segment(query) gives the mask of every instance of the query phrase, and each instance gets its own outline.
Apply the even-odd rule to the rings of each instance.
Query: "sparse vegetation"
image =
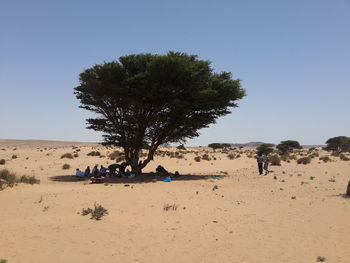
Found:
[[[231,160],[235,159],[236,156],[234,155],[236,154],[230,153],[227,155],[227,159],[228,158]]]
[[[91,214],[90,220],[91,219],[100,220],[102,217],[109,214],[107,209],[103,207],[103,206],[96,203],[94,205],[94,209],[89,208],[85,209],[82,210],[81,215],[83,216],[87,216],[85,215]]]
[[[6,163],[5,159],[0,159],[0,165],[4,165]]]
[[[212,160],[211,159],[208,154],[204,154],[203,156],[202,154],[202,159],[208,161]]]
[[[176,149],[181,150],[186,150],[185,146],[182,144],[176,147],[178,148]]]
[[[164,211],[168,211],[171,210],[176,211],[178,207],[178,205],[174,203],[175,204],[165,204],[163,205],[163,209]]]
[[[18,179],[15,173],[8,171],[10,170],[5,169],[1,170],[0,171],[0,190],[4,189],[7,186],[13,187],[16,183],[21,183],[36,184],[40,183],[40,180],[37,179],[33,176],[29,177],[25,176],[22,176]]]
[[[308,155],[307,157],[303,157],[298,159],[297,162],[299,164],[304,164],[305,165],[310,163],[311,161],[311,159]]]
[[[281,164],[281,160],[279,156],[277,155],[273,155],[271,156],[270,157],[270,162],[272,166],[280,166]]]
[[[333,161],[327,156],[323,156],[318,159],[321,160],[326,163],[329,162]]]
[[[65,169],[70,169],[70,165],[68,164],[63,164],[62,169],[67,170]]]
[[[13,159],[17,159],[18,156],[16,155],[12,155],[11,159],[12,158]]]
[[[269,154],[273,152],[274,151],[273,146],[274,148],[274,144],[267,143],[263,143],[265,144],[262,144],[258,147],[256,148],[257,152],[257,154]]]
[[[350,158],[345,155],[346,154],[341,153],[339,156],[340,159],[344,161],[349,161],[350,159]]]
[[[216,149],[228,148],[232,145],[225,143],[212,143],[207,146],[215,150]]]
[[[108,156],[111,160],[115,160],[116,162],[120,162],[125,160],[125,156],[123,152],[117,151],[115,151],[108,155]]]
[[[200,156],[196,156],[195,158],[194,156],[194,159],[196,162],[200,162],[201,161],[201,157]]]
[[[92,151],[88,153],[87,156],[101,156],[101,153],[98,151]]]
[[[61,154],[61,159],[65,158],[72,159],[74,158],[72,154],[70,153],[66,153],[62,155]]]
[[[316,260],[318,261],[316,262],[325,262],[326,260],[326,258],[321,256],[318,256]]]

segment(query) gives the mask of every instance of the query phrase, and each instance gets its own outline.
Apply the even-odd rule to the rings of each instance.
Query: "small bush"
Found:
[[[208,161],[212,160],[211,159],[208,154],[204,154],[203,156],[202,154],[202,159]]]
[[[15,184],[16,180],[16,175],[8,170],[6,169],[2,169],[4,170],[0,170],[0,190],[2,190],[4,185],[14,186],[13,185]]]
[[[16,159],[18,156],[16,155],[12,155],[12,159]]]
[[[101,153],[98,151],[92,151],[88,153],[87,156],[101,156]]]
[[[123,152],[115,151],[108,155],[108,156],[111,160],[115,160],[116,162],[120,162],[125,160],[125,156]]]
[[[349,161],[350,159],[350,158],[348,158],[345,154],[341,154],[340,153],[339,158],[344,161]]]
[[[73,156],[76,158],[80,156],[76,153],[75,152]]]
[[[5,159],[0,159],[0,165],[4,165],[6,163]]]
[[[41,181],[33,176],[26,176],[24,175],[20,177],[19,182],[23,183],[32,184],[39,184],[40,182]]]
[[[228,158],[231,160],[235,159],[235,155],[232,153],[231,153],[227,155],[227,159]]]
[[[1,259],[0,258],[0,263],[7,263],[7,260]]]
[[[82,210],[81,215],[83,216],[87,216],[85,215],[91,214],[90,220],[91,219],[100,220],[102,217],[108,214],[109,214],[107,209],[100,205],[95,203],[94,205],[94,209],[89,208],[85,209]]]
[[[182,143],[181,145],[177,146],[177,149],[182,150],[186,150],[186,149]]]
[[[70,165],[68,164],[63,164],[62,169],[66,170],[64,169],[70,169]]]
[[[281,159],[276,155],[272,155],[270,158],[270,162],[272,166],[280,166],[281,164]]]
[[[326,163],[327,162],[331,162],[331,159],[327,156],[323,156],[318,159],[321,160]]]
[[[65,158],[72,159],[74,158],[72,154],[70,153],[66,153],[62,155],[61,154],[61,159]]]
[[[176,211],[178,207],[178,205],[174,203],[175,204],[164,204],[163,209],[165,211],[171,210]]]
[[[194,159],[196,162],[200,162],[201,161],[201,157],[200,156],[196,156],[195,158],[194,156]]]
[[[297,162],[299,164],[304,164],[305,165],[310,163],[311,161],[311,159],[308,155],[307,157],[303,157],[298,159]]]

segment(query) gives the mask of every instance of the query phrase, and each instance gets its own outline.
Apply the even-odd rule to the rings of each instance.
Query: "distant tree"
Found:
[[[291,140],[286,140],[288,141],[281,141],[276,147],[280,152],[282,154],[286,154],[293,151],[293,149],[302,149],[302,148],[299,143],[299,142]]]
[[[124,149],[126,161],[130,164],[134,173],[141,173],[142,169],[151,161],[156,150],[161,145],[167,143],[182,142],[189,138],[193,138],[199,135],[198,131],[213,123],[221,116],[231,113],[231,107],[237,107],[236,101],[244,97],[246,92],[240,87],[240,80],[231,78],[231,72],[214,73],[208,61],[199,60],[197,56],[174,52],[170,52],[165,55],[140,54],[121,57],[116,61],[93,66],[80,74],[80,85],[75,88],[75,94],[81,105],[80,107],[96,113],[98,117],[87,119],[88,128],[104,133],[104,145],[120,146]],[[139,153],[144,145],[148,145],[148,154],[144,160],[139,161]]]
[[[182,144],[181,143],[178,147],[177,145],[177,149],[182,150],[186,150],[185,146]]]
[[[231,146],[230,144],[224,143],[210,143],[212,144],[208,144],[208,148],[209,147],[215,150],[216,149],[227,148]]]
[[[274,148],[274,144],[273,144],[266,143],[262,144],[258,147],[256,148],[257,152],[257,154],[269,154],[273,152],[274,151],[273,146]]]
[[[342,136],[339,136],[328,139],[326,142],[327,146],[325,148],[326,150],[335,152],[339,154],[339,153],[344,152],[350,152],[350,137]]]

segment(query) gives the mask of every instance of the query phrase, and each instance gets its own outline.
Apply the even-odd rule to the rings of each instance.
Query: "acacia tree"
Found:
[[[299,143],[298,141],[291,140],[287,140],[285,141],[281,141],[276,147],[281,153],[282,154],[286,154],[292,151],[294,150],[292,149],[302,149],[302,147]]]
[[[80,85],[75,88],[75,94],[82,107],[97,114],[96,118],[87,119],[87,128],[103,132],[104,145],[120,146],[124,149],[126,161],[131,165],[133,172],[138,173],[151,161],[156,150],[162,143],[183,142],[188,138],[193,138],[199,135],[198,130],[209,126],[219,117],[230,113],[230,108],[237,107],[236,101],[245,96],[245,91],[241,87],[239,79],[232,79],[229,72],[214,73],[208,61],[199,60],[196,55],[188,55],[184,53],[170,52],[165,55],[139,54],[120,57],[118,61],[114,61],[93,66],[80,74]],[[139,159],[140,151],[146,147],[148,151],[147,157],[141,161]]]
[[[325,149],[329,151],[332,151],[337,153],[346,152],[350,152],[350,137],[342,136],[336,136],[338,137],[334,137],[327,140],[326,143],[327,145]]]
[[[259,147],[256,148],[258,154],[269,154],[273,152],[274,151],[273,146],[274,148],[274,144],[266,143],[261,144]]]

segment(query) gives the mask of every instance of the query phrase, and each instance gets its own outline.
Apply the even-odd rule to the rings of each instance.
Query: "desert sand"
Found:
[[[103,184],[91,184],[87,181],[68,180],[77,167],[84,169],[88,165],[101,164],[106,166],[114,162],[107,157],[114,149],[103,147],[97,144],[68,142],[0,140],[0,159],[5,159],[6,163],[0,167],[14,172],[18,175],[33,175],[42,181],[39,185],[20,184],[0,190],[0,259],[6,259],[8,263],[51,262],[205,262],[234,262],[261,263],[276,262],[305,263],[316,262],[319,255],[329,262],[350,263],[350,200],[344,196],[350,176],[350,161],[343,161],[336,157],[329,157],[334,161],[325,163],[316,157],[307,165],[298,164],[294,161],[282,162],[280,166],[270,166],[271,174],[259,177],[255,158],[249,158],[254,149],[237,149],[231,152],[241,157],[230,160],[225,152],[204,148],[188,148],[182,159],[159,155],[146,167],[145,172],[152,172],[159,163],[171,172],[179,171],[182,176],[167,184],[160,180],[116,179]],[[108,210],[109,214],[97,221],[80,214],[83,208],[92,207],[96,201]],[[61,159],[62,153],[78,153],[74,159]],[[194,156],[201,156],[207,153],[211,160],[194,161]],[[90,151],[99,151],[106,157],[86,156]],[[177,204],[177,210],[163,210],[165,204]],[[319,150],[319,156],[330,156],[328,152]],[[66,162],[72,168],[65,170],[61,169]],[[174,148],[161,149],[171,152],[179,151]]]

